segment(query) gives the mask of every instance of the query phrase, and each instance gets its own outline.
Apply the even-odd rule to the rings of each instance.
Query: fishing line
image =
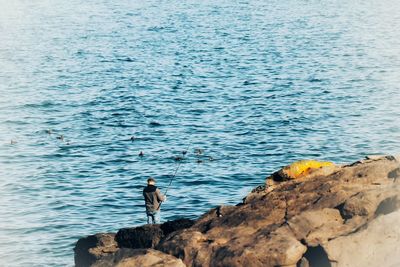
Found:
[[[187,149],[182,152],[183,156],[183,157],[179,162],[177,167],[171,179],[170,180],[169,185],[167,187],[164,195],[166,196],[169,188],[170,188],[171,185],[174,178],[175,178],[178,171],[185,156],[189,149],[191,144],[189,144],[187,148]]]
[[[176,168],[174,173],[170,180],[169,184],[168,185],[164,194],[165,198],[167,195],[167,193],[173,181],[176,176],[181,165],[184,159],[186,154],[187,154],[189,149],[191,145],[191,142],[190,142],[186,150],[182,151],[183,157],[179,162],[177,168]],[[158,205],[158,209],[160,208],[163,202],[160,202],[159,207]]]

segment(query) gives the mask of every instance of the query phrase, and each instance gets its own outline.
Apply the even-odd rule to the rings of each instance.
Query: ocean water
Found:
[[[368,154],[397,154],[400,150],[400,4],[393,0],[342,1],[256,0],[155,1],[55,0],[0,0],[0,266],[73,266],[73,246],[78,238],[99,232],[116,231],[120,228],[145,224],[145,215],[141,190],[149,176],[155,177],[163,193],[179,163],[174,158],[188,151],[168,192],[168,200],[162,207],[163,220],[186,217],[194,218],[216,205],[235,205],[254,187],[263,183],[265,177],[282,166],[296,160],[310,158],[334,161],[340,163],[355,161]]]

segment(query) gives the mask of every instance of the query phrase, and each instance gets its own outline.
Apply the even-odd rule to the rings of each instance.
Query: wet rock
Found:
[[[79,267],[83,267],[90,266],[95,262],[105,256],[112,254],[118,250],[117,244],[114,239],[116,234],[110,233],[98,233],[100,234],[91,235],[84,238],[79,239],[75,246],[74,250],[75,266]]]
[[[91,266],[94,267],[185,267],[182,260],[178,259],[173,256],[166,254],[156,250],[150,249],[128,249],[124,248],[119,250],[113,254],[103,258]]]

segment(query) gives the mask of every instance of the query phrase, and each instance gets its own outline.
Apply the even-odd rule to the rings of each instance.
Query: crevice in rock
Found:
[[[321,200],[323,196],[321,195],[319,195],[316,200],[315,199],[312,203],[312,205],[314,205]]]
[[[346,212],[344,208],[346,203],[346,201],[344,201],[344,202],[333,208],[338,210],[341,216],[344,221],[345,224],[349,219],[353,218],[353,215]],[[352,196],[347,197],[347,201],[348,200],[360,194],[360,192],[357,192],[357,193],[350,195]]]
[[[375,212],[375,216],[384,215],[390,214],[390,213],[394,212],[399,209],[399,202],[396,196],[388,198],[387,198],[380,202],[380,203]]]
[[[345,203],[344,201],[343,203],[333,208],[338,210],[341,216],[344,221],[345,222],[353,217],[352,216],[352,215],[346,213],[344,209]]]
[[[331,241],[339,238],[345,236],[349,236],[357,233],[368,228],[368,222],[366,222],[360,225],[361,226],[356,227],[350,231],[343,234],[340,234],[334,237],[328,239],[328,241]]]
[[[285,209],[284,220],[287,225],[288,223],[288,202],[286,194],[285,197]]]
[[[308,261],[309,267],[330,267],[332,266],[329,260],[328,256],[326,252],[322,246],[318,245],[319,246],[313,247],[308,246],[306,253],[302,256]]]
[[[347,168],[352,167],[359,165],[363,163],[360,159],[359,161],[354,162],[350,164],[344,165],[343,168]]]

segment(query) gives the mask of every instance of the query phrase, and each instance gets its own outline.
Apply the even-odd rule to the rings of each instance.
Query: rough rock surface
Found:
[[[148,224],[143,226],[131,228],[124,228],[119,230],[116,236],[116,240],[120,247],[131,248],[154,248],[160,241],[164,236],[159,224],[157,225]]]
[[[400,220],[400,212],[396,211],[385,216],[379,216],[374,220],[369,223],[366,227],[351,235],[339,237],[328,242],[324,245],[330,261],[340,263],[340,266],[345,266],[360,267],[377,265],[391,267],[400,266],[400,227],[397,226]]]
[[[150,224],[132,228],[124,228],[119,230],[115,238],[119,246],[119,247],[130,248],[153,248],[165,237],[171,233],[179,230],[191,227],[194,223],[194,221],[187,219],[178,219],[173,221],[169,221],[162,224]]]
[[[79,239],[74,249],[75,255],[75,266],[80,267],[89,266],[95,262],[99,259],[103,257],[111,254],[117,251],[118,247],[115,238],[115,234],[111,233],[101,233],[93,235],[83,238]]]
[[[348,165],[326,169],[322,168],[293,180],[284,181],[268,186],[260,186],[246,197],[243,202],[235,206],[224,206],[208,211],[191,226],[178,229],[172,228],[167,235],[160,225],[146,233],[162,233],[160,238],[151,242],[151,246],[158,250],[181,259],[186,266],[292,266],[313,267],[338,266],[400,266],[398,258],[400,243],[400,234],[396,223],[400,217],[400,162],[393,156],[371,156],[364,160]],[[133,237],[125,237],[123,242],[119,241],[119,246],[131,246]],[[119,256],[121,251],[102,259],[119,258],[128,256]]]
[[[110,267],[114,266],[119,267],[185,267],[182,260],[178,259],[173,256],[166,254],[156,250],[150,249],[128,249],[124,248],[119,250],[115,253],[111,255],[102,258],[92,266],[95,267]]]
[[[361,161],[318,175],[305,176],[299,179],[286,181],[250,194],[241,206],[221,208],[223,217],[217,217],[215,208],[202,216],[193,227],[174,233],[161,243],[157,248],[182,259],[187,266],[323,266],[353,266],[340,259],[350,252],[344,245],[335,246],[334,240],[345,236],[350,243],[357,233],[366,227],[379,216],[386,216],[399,207],[399,185],[397,179],[400,175],[400,163],[393,157],[380,157]],[[370,266],[378,265],[382,260],[383,254],[371,258]],[[398,257],[395,253],[392,257]]]
[[[98,263],[100,259],[106,259],[101,266],[111,266],[111,261],[119,264],[124,267],[122,258],[130,254],[129,266],[136,266],[131,263],[146,256],[158,256],[158,261],[153,262],[164,262],[163,265],[168,263],[172,256],[160,252],[156,253],[152,250],[144,250],[142,249],[154,248],[160,241],[171,233],[183,229],[191,227],[195,221],[188,219],[178,219],[173,221],[169,221],[162,224],[146,225],[137,227],[120,229],[117,234],[98,234],[79,239],[74,249],[75,253],[75,265],[80,267],[89,266],[96,262]],[[146,264],[149,264],[154,261],[146,261]],[[122,249],[123,248],[131,248],[130,250]],[[159,260],[162,258],[165,258],[164,261]],[[148,266],[154,266],[152,265],[145,265]],[[139,249],[137,251],[133,249]]]

